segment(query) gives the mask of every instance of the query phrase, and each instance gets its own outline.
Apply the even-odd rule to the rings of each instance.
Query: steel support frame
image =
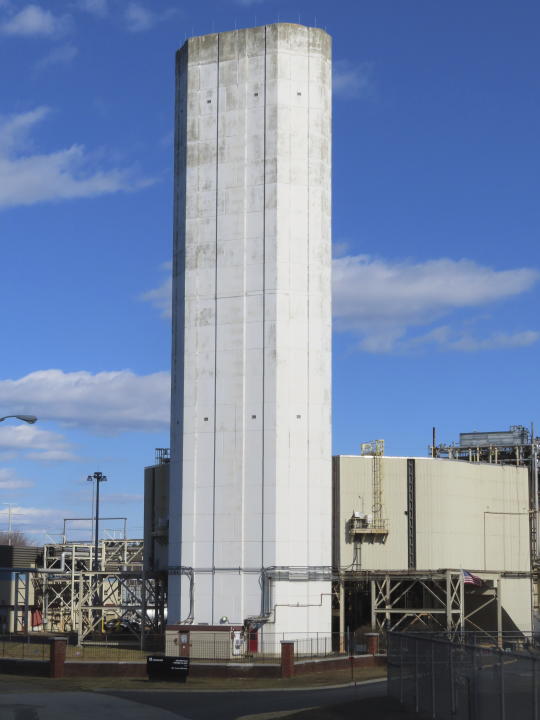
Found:
[[[144,635],[163,632],[165,624],[165,577],[161,574],[143,573],[143,540],[101,540],[98,548],[99,570],[95,572],[93,563],[94,547],[89,543],[50,545],[44,546],[44,569],[49,572],[35,575],[34,584],[37,604],[41,605],[45,630],[54,631],[72,631],[77,633],[79,642],[83,642],[90,634],[103,632],[105,621],[113,619],[129,621],[127,626],[144,647]],[[63,569],[61,559],[63,555],[64,559]]]
[[[429,574],[412,574],[402,575],[394,573],[379,574],[371,580],[372,627],[374,631],[401,630],[412,626],[416,629],[438,629],[447,633],[451,638],[456,637],[466,629],[486,631],[476,623],[475,615],[492,603],[497,605],[497,635],[501,638],[502,628],[501,595],[501,575],[497,576],[494,587],[485,589],[482,603],[468,612],[465,611],[465,586],[463,572],[459,570],[447,570]],[[424,607],[414,607],[411,602],[411,595],[420,588],[423,594],[431,602]]]
[[[418,629],[432,629],[436,628],[454,634],[464,629],[465,621],[463,572],[455,570],[448,570],[431,574],[411,573],[405,575],[382,573],[371,578],[371,599],[372,629],[377,632],[400,629],[413,625]],[[414,607],[410,597],[419,590],[430,601],[423,607]]]
[[[29,630],[29,608],[30,578],[28,572],[16,572],[14,582],[13,625],[14,632],[22,632],[27,633]]]

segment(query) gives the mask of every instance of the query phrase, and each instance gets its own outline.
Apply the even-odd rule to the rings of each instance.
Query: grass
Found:
[[[152,682],[142,679],[101,677],[95,678],[74,678],[52,679],[40,677],[18,676],[0,674],[0,693],[78,691],[151,690],[156,691],[163,690],[184,692],[195,691],[218,690],[284,689],[320,687],[350,683],[352,679],[357,682],[386,677],[386,669],[381,667],[372,668],[354,668],[354,678],[351,678],[351,669],[308,674],[285,680],[277,678],[188,678],[186,685],[169,682]]]

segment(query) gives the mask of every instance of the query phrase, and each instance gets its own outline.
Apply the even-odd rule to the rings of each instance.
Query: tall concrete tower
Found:
[[[331,471],[331,39],[322,29],[280,23],[189,39],[177,54],[176,99],[172,416],[170,496],[168,624],[242,625],[246,620],[268,632],[330,631]]]

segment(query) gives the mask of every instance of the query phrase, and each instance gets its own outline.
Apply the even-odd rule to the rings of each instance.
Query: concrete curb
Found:
[[[206,694],[225,693],[246,693],[269,692],[308,692],[332,690],[353,687],[364,687],[368,685],[374,685],[388,682],[386,678],[380,678],[371,680],[335,685],[314,686],[287,688],[274,688],[230,689],[189,689],[191,688],[179,689],[173,685],[170,689],[168,688],[128,689],[98,688],[81,691],[88,692],[108,694],[121,693],[147,693],[151,690],[154,693],[169,692],[188,693],[202,693]]]

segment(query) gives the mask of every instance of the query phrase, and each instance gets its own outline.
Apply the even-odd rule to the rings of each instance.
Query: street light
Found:
[[[25,415],[22,414],[18,415],[11,415],[5,416],[0,418],[0,422],[10,418],[15,418],[30,424],[34,424],[38,418],[33,415]],[[11,545],[12,525],[12,505],[15,503],[2,503],[8,505],[9,509],[9,519],[8,540],[8,544]]]
[[[95,516],[95,524],[94,547],[94,570],[96,573],[99,569],[98,560],[98,548],[99,526],[99,486],[101,482],[107,481],[107,477],[100,472],[95,472],[94,474],[87,477],[87,481],[91,482],[95,480],[96,482],[96,493]]]
[[[34,424],[37,420],[38,419],[36,416],[30,415],[9,415],[0,418],[0,422],[1,422],[9,418],[15,418],[21,420],[30,424]]]

